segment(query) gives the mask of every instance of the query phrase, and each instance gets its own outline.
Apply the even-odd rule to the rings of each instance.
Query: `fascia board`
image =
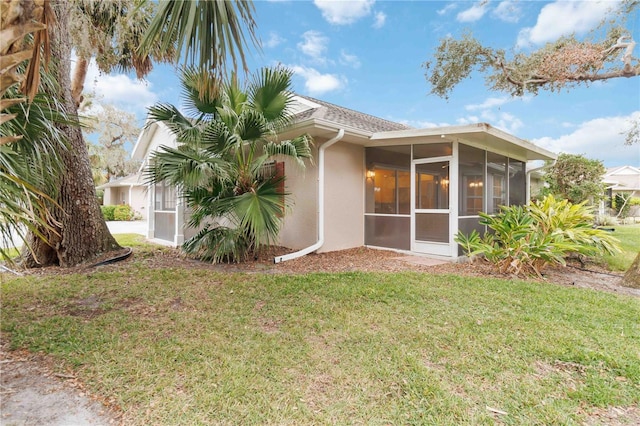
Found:
[[[535,154],[539,159],[548,160],[552,160],[557,158],[556,154],[543,148],[537,146],[529,142],[497,129],[486,123],[479,123],[470,125],[458,126],[438,127],[422,129],[412,129],[396,131],[374,133],[371,138],[371,141],[382,142],[386,140],[390,141],[422,137],[437,137],[442,136],[457,137],[473,142],[471,139],[466,139],[465,135],[470,138],[473,135],[488,135]]]

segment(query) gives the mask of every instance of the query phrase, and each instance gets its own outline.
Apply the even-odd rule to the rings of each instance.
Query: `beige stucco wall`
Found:
[[[135,212],[141,215],[143,220],[147,220],[148,214],[148,191],[146,186],[137,186],[131,188],[131,206]]]
[[[364,148],[356,145],[339,142],[326,150],[325,191],[325,244],[318,252],[331,251],[363,246],[364,240]]]
[[[280,245],[294,249],[301,249],[314,244],[317,240],[317,206],[318,188],[317,181],[318,177],[317,168],[318,141],[315,141],[316,145],[313,152],[314,164],[307,163],[304,169],[300,168],[295,162],[285,159],[285,191],[290,194],[288,200],[290,207],[286,212],[280,235]]]
[[[361,246],[364,244],[364,208],[363,204],[364,184],[364,149],[360,146],[339,142],[325,150],[325,244],[318,252],[332,251]],[[318,173],[317,162],[318,146],[326,141],[315,139],[314,164],[308,166],[303,170],[288,161],[285,167],[286,181],[286,190],[291,194],[292,210],[288,211],[280,235],[280,244],[293,249],[302,249],[317,242],[318,205]]]

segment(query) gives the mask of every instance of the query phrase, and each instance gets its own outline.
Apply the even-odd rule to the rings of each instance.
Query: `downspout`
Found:
[[[280,256],[274,257],[274,263],[278,263],[298,258],[315,251],[322,247],[325,241],[324,228],[324,198],[325,176],[325,150],[342,139],[344,135],[344,129],[340,129],[335,137],[320,146],[318,156],[318,239],[316,243],[306,248],[300,250],[296,252]]]

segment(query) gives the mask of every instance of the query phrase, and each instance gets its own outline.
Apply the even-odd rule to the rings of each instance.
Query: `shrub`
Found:
[[[114,215],[114,213],[116,206],[112,205],[103,205],[105,206],[101,206],[102,215],[106,221],[111,221],[115,220]]]
[[[501,273],[509,273],[517,276],[536,275],[542,278],[541,271],[547,264],[565,264],[564,258],[571,253],[591,255],[620,252],[615,238],[605,231],[592,228],[594,217],[585,203],[573,204],[566,200],[556,201],[553,196],[547,196],[542,200],[526,206],[501,207],[501,211],[493,216],[480,212],[480,223],[492,230],[481,237],[476,230],[467,236],[459,232],[455,239],[463,248],[468,256],[482,255],[497,267]]]
[[[128,205],[117,205],[119,206],[115,206],[114,215],[114,220],[119,221],[128,221],[132,219],[133,217],[133,209]]]
[[[619,224],[618,220],[614,217],[609,215],[603,215],[601,216],[597,216],[594,221],[595,225],[600,226],[615,226],[619,225]]]

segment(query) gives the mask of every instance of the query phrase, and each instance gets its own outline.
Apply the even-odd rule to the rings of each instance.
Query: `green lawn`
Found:
[[[613,235],[620,240],[620,245],[623,251],[621,254],[611,255],[604,256],[604,261],[612,271],[626,271],[630,266],[640,251],[640,224],[636,225],[626,225],[616,226]]]
[[[633,407],[640,404],[640,299],[543,283],[408,273],[354,273],[301,275],[227,274],[195,269],[147,269],[141,259],[158,250],[141,244],[137,257],[125,268],[114,272],[98,271],[86,275],[11,277],[2,282],[1,328],[12,347],[50,354],[69,366],[91,391],[107,397],[123,409],[127,424],[496,424],[581,424],[591,413],[613,407]],[[490,407],[508,413],[498,415]]]

